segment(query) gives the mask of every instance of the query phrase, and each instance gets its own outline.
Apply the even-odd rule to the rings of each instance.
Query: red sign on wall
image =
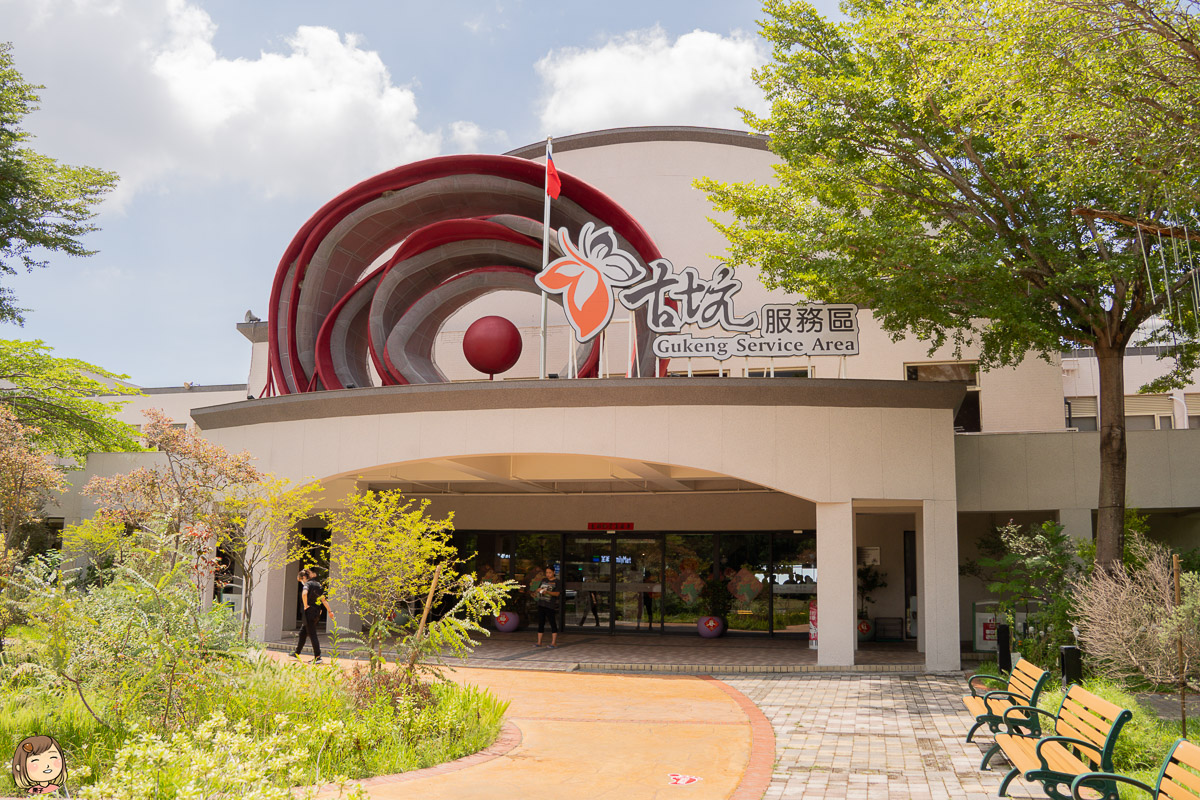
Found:
[[[634,530],[634,523],[630,522],[589,522],[587,529],[591,531],[630,531]]]

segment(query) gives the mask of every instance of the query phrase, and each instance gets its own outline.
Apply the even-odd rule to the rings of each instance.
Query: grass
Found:
[[[10,753],[24,736],[44,733],[55,737],[64,748],[68,769],[81,776],[90,770],[92,778],[69,778],[72,785],[88,784],[112,769],[119,750],[133,741],[140,730],[168,739],[173,730],[194,730],[215,713],[224,714],[231,726],[243,721],[252,736],[265,741],[285,729],[305,733],[300,739],[304,757],[285,784],[304,785],[339,774],[354,778],[411,771],[455,759],[487,747],[498,737],[507,705],[482,689],[446,683],[431,685],[432,701],[391,703],[384,697],[356,706],[345,687],[340,669],[274,661],[260,656],[253,658],[223,658],[206,664],[204,670],[180,685],[178,714],[164,729],[158,720],[121,712],[119,698],[88,697],[88,703],[113,727],[107,727],[91,715],[75,693],[45,678],[11,679],[0,688],[0,746]],[[189,778],[186,763],[163,767],[164,799]],[[11,795],[17,791],[7,770],[0,777],[0,794]]]

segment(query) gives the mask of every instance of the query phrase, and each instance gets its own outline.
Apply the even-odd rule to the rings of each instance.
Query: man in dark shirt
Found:
[[[303,586],[301,594],[303,608],[302,617],[303,623],[299,633],[297,649],[294,656],[299,659],[306,642],[306,637],[311,637],[314,656],[312,663],[318,664],[322,663],[320,646],[317,634],[317,624],[320,618],[322,606],[323,588],[317,580],[315,570],[305,569],[298,572],[297,579]]]

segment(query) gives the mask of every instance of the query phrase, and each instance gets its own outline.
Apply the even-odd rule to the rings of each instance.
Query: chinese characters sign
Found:
[[[560,250],[567,254],[548,265],[534,280],[545,292],[563,295],[565,312],[579,342],[586,342],[599,334],[608,324],[617,303],[632,311],[644,307],[648,326],[656,335],[653,345],[654,355],[660,358],[708,357],[723,361],[732,357],[782,357],[859,354],[856,304],[767,305],[740,317],[734,309],[733,298],[743,285],[728,265],[717,266],[707,280],[692,266],[677,271],[667,259],[656,259],[645,268],[630,254],[620,248],[611,227],[596,231],[590,222],[581,229],[578,247],[573,246],[566,228],[558,230]],[[734,335],[699,337],[683,330],[688,325],[701,329],[720,328]]]

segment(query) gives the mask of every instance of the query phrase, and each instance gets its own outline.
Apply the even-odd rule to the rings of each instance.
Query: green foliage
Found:
[[[24,592],[28,617],[49,633],[40,661],[96,712],[98,723],[110,727],[124,727],[135,721],[145,721],[165,736],[176,724],[197,723],[180,717],[189,706],[187,696],[213,661],[234,654],[238,643],[237,626],[228,608],[218,605],[205,612],[197,608],[194,588],[183,560],[173,565],[164,562],[161,551],[162,538],[135,531],[123,557],[114,564],[108,582],[85,591],[72,588],[69,571],[64,575],[57,552],[31,561],[17,576]]]
[[[137,451],[143,449],[137,440],[138,434],[135,428],[115,418],[123,403],[98,400],[97,396],[133,396],[141,394],[140,390],[123,382],[127,378],[80,360],[52,356],[52,349],[40,341],[0,340],[0,405],[9,409],[17,420],[26,426],[38,429],[36,442],[61,457],[83,462],[89,452]],[[0,315],[3,315],[3,295],[0,293]]]
[[[38,108],[38,86],[28,83],[14,65],[11,44],[0,44],[0,276],[15,275],[19,266],[29,271],[48,263],[35,257],[46,250],[74,256],[87,256],[93,253],[83,246],[79,239],[97,228],[90,221],[95,214],[94,206],[117,182],[116,174],[92,168],[62,165],[26,146],[31,136],[21,128],[23,119]],[[0,321],[22,322],[22,315],[11,289],[0,286]]]
[[[410,680],[415,681],[415,670],[436,672],[443,653],[464,658],[473,648],[472,634],[489,635],[480,620],[499,613],[516,582],[476,583],[472,575],[458,570],[465,563],[451,543],[452,517],[433,519],[427,515],[429,499],[416,503],[395,491],[361,493],[349,499],[346,511],[326,515],[332,534],[330,596],[346,603],[368,625],[364,644],[374,670],[385,664],[384,645],[392,637],[398,637],[397,650]]]
[[[1091,678],[1084,681],[1083,688],[1118,706],[1133,711],[1133,718],[1122,728],[1113,751],[1114,766],[1116,771],[1154,785],[1163,759],[1181,732],[1180,722],[1161,720],[1153,709],[1140,703],[1134,696],[1117,684],[1102,678]],[[1039,707],[1053,713],[1058,711],[1065,693],[1061,688],[1048,687],[1040,696]],[[1144,800],[1146,794],[1137,789],[1126,792],[1123,788],[1120,797]]]
[[[1075,643],[1072,627],[1075,610],[1072,584],[1080,571],[1074,540],[1063,532],[1063,525],[1048,520],[1040,526],[1022,527],[1011,522],[998,529],[1000,549],[995,555],[981,557],[978,564],[990,574],[989,592],[999,599],[999,613],[1015,623],[1014,612],[1027,613],[1025,630],[1014,625],[1014,649],[1030,660],[1051,669],[1057,664],[1059,647]]]
[[[211,771],[217,740],[240,742],[225,755],[234,763],[255,762],[257,750],[271,755],[243,778],[263,781],[244,787],[249,796],[273,797],[274,790],[334,780],[340,775],[358,778],[422,768],[473,753],[491,744],[498,735],[507,704],[477,688],[445,683],[432,686],[424,703],[406,699],[393,707],[382,696],[368,696],[360,709],[349,693],[340,671],[275,661],[256,652],[244,657],[219,660],[197,678],[198,687],[187,697],[189,724],[169,733],[156,733],[139,726],[106,728],[96,721],[75,695],[23,666],[0,667],[0,745],[11,750],[20,739],[34,732],[51,732],[64,747],[73,782],[90,775],[99,781],[89,788],[89,796],[154,798],[136,783],[155,777],[161,784],[160,798],[179,797],[190,780],[206,791],[230,790],[226,782],[236,777]],[[122,757],[146,764],[123,773],[112,771]],[[8,772],[0,775],[0,793],[14,794]],[[195,734],[206,726],[213,731],[212,739]]]

